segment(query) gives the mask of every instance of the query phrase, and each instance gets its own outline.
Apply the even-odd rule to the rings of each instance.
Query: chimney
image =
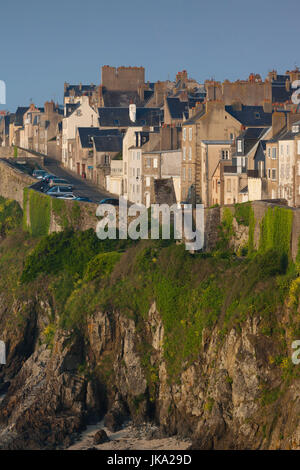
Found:
[[[129,106],[129,115],[130,119],[132,122],[136,122],[136,105],[132,103]]]
[[[233,110],[238,111],[242,111],[242,103],[238,101],[236,101],[232,103],[232,106]]]
[[[272,113],[272,104],[270,100],[264,100],[263,103],[263,109],[265,113]]]
[[[286,114],[282,112],[273,112],[272,117],[272,135],[275,136],[280,130],[284,128],[287,124]]]

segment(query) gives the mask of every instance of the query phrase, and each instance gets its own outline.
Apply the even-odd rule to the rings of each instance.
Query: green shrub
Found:
[[[63,271],[70,273],[72,276],[77,275],[82,278],[85,269],[89,261],[93,259],[97,254],[110,251],[116,251],[123,247],[126,241],[112,240],[99,240],[93,230],[73,232],[72,228],[64,231],[51,234],[42,238],[31,254],[26,258],[23,272],[21,278],[22,282],[28,282],[33,280],[40,274],[57,274]]]
[[[234,216],[236,220],[239,225],[249,226],[250,220],[250,216],[252,208],[251,203],[247,202],[245,203],[236,203],[235,205],[235,209]]]
[[[84,278],[84,282],[92,281],[97,278],[102,279],[110,275],[116,263],[119,261],[122,254],[118,252],[109,252],[107,253],[101,253],[95,256],[88,264],[86,268]]]
[[[23,218],[22,209],[16,201],[0,197],[0,236],[5,237],[11,231],[21,226],[22,222],[22,216]]]
[[[278,274],[285,274],[287,270],[288,264],[288,257],[286,252],[281,253],[277,250],[271,249],[264,253],[259,253],[255,259],[257,264],[257,269],[259,270],[261,277],[270,276],[274,276]]]

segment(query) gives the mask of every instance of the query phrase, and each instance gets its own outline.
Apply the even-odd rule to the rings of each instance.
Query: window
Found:
[[[280,150],[280,155],[282,156],[284,152],[283,147],[283,146],[281,143]]]
[[[254,113],[255,119],[260,119],[260,113],[259,112],[256,112]]]
[[[140,175],[140,168],[137,168],[137,177],[141,176]]]
[[[184,126],[183,131],[183,141],[186,141],[186,129]]]
[[[300,163],[298,160],[297,164],[298,172],[298,176],[300,176]]]
[[[191,181],[192,181],[192,170],[190,167],[188,170],[188,180]]]
[[[227,192],[231,192],[231,179],[228,179],[227,182]]]
[[[238,152],[242,152],[242,142],[243,141],[239,140],[237,142],[237,148]]]
[[[270,180],[271,176],[271,169],[268,169],[268,177]]]
[[[146,161],[146,168],[151,168],[151,158],[147,158]]]
[[[186,160],[186,149],[187,148],[183,147],[183,160]]]
[[[150,178],[148,175],[146,178],[146,186],[149,187],[150,185]]]
[[[268,156],[270,159],[271,155],[271,150],[269,146],[268,151]]]
[[[192,129],[190,126],[189,131],[189,141],[192,141]]]
[[[289,145],[287,145],[286,148],[286,154],[289,155]]]
[[[153,163],[153,167],[156,168],[158,167],[158,162],[157,158],[154,158]]]
[[[233,140],[234,138],[234,134],[232,133],[230,133],[230,140]]]
[[[276,169],[272,169],[272,179],[273,181],[276,180]]]
[[[224,148],[221,152],[221,156],[222,160],[228,160],[229,158],[229,152],[228,150],[224,150]]]
[[[276,147],[272,147],[272,159],[276,159]]]
[[[183,181],[187,180],[186,179],[186,168],[183,168],[182,177]]]
[[[192,149],[193,148],[189,147],[189,160],[192,160]]]
[[[140,160],[140,151],[137,151],[136,154],[136,160]]]

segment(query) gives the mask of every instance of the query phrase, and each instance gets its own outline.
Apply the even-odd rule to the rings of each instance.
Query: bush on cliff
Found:
[[[21,282],[29,282],[33,280],[41,274],[57,274],[63,271],[67,272],[74,276],[75,275],[82,277],[86,266],[98,253],[120,250],[124,249],[128,243],[127,240],[99,240],[94,230],[80,231],[75,232],[70,229],[62,232],[54,233],[41,239],[31,254],[25,259],[24,269],[21,278]]]
[[[5,237],[10,231],[15,229],[21,226],[22,222],[22,210],[17,202],[13,200],[7,199],[0,197],[0,236]]]

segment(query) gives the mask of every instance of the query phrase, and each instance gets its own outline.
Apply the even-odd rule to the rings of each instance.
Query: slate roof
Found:
[[[291,98],[291,96],[294,91],[293,89],[289,90],[290,91],[286,90],[285,83],[282,85],[283,84],[276,85],[272,84],[272,102],[275,103],[283,102],[283,103],[290,100]]]
[[[144,100],[145,102],[149,100],[154,94],[154,91],[152,90],[144,90]]]
[[[120,152],[122,149],[122,137],[120,136],[114,135],[110,135],[108,136],[99,136],[93,137],[94,142],[96,151],[99,152]]]
[[[82,148],[92,148],[93,144],[91,140],[91,137],[105,136],[113,136],[111,135],[122,137],[122,135],[118,129],[112,129],[102,130],[98,128],[92,127],[79,127],[78,130],[79,137]]]
[[[198,119],[204,115],[206,111],[204,110],[206,109],[201,109],[203,110],[198,111],[194,116],[189,119],[188,119],[183,123],[188,125],[190,124],[194,124]]]
[[[133,91],[111,91],[104,88],[103,93],[104,107],[121,107],[128,108],[130,103],[134,103],[138,106],[143,105],[137,92]]]
[[[136,108],[136,121],[134,122],[131,121],[129,115],[129,108],[118,108],[111,107],[107,108],[98,108],[99,120],[100,126],[107,127],[120,127],[153,126],[158,126],[163,117],[163,114],[160,108]]]
[[[173,119],[183,119],[183,115],[188,116],[188,110],[189,106],[187,101],[182,101],[178,98],[174,97],[170,97],[166,99],[170,114]]]
[[[18,107],[15,114],[15,125],[18,126],[23,126],[23,117],[25,113],[29,108],[30,107]]]
[[[240,190],[239,193],[242,194],[247,194],[248,192],[248,186],[246,186]]]
[[[230,105],[226,105],[225,110],[232,116],[244,125],[248,127],[264,127],[272,125],[272,113],[266,113],[262,106],[248,106],[242,105],[242,109],[237,111],[234,107]]]
[[[275,143],[279,141],[280,139],[281,141],[281,137],[283,137],[287,132],[287,127],[285,126],[284,128],[280,130],[277,134],[267,141],[267,142],[271,143]]]
[[[236,140],[243,140],[243,152],[236,152],[236,155],[240,156],[244,155],[244,156],[248,154],[259,141],[263,136],[267,131],[268,133],[269,128],[248,128],[239,135]]]
[[[79,102],[75,103],[67,103],[66,106],[66,117],[69,117],[75,110],[76,109],[80,106],[81,103]]]
[[[83,94],[90,95],[95,91],[96,91],[97,87],[96,85],[81,85],[81,87],[80,89],[80,85],[68,85],[65,92],[64,91],[64,96],[66,97],[70,96],[71,89],[75,91],[75,96],[82,96]]]

